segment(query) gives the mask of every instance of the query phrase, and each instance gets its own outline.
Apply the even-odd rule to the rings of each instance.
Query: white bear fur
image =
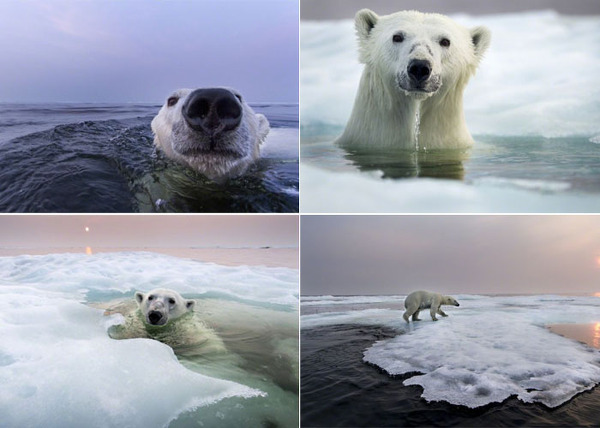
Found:
[[[461,306],[453,297],[422,290],[421,290],[410,293],[406,298],[404,304],[406,310],[403,315],[404,320],[408,323],[411,316],[413,321],[421,321],[418,317],[421,310],[426,309],[430,309],[431,317],[433,321],[437,321],[436,314],[446,317],[447,315],[441,310],[441,305],[446,305]]]
[[[225,352],[225,346],[221,338],[194,313],[195,300],[185,299],[175,291],[167,289],[154,289],[147,293],[135,292],[135,303],[130,301],[120,302],[106,308],[105,315],[119,313],[123,315],[123,321],[109,328],[109,335],[115,339],[147,338],[160,341],[183,353],[191,355],[198,354],[205,355]],[[160,325],[152,324],[148,318],[149,313],[154,310],[162,311],[166,317],[165,323]],[[175,303],[170,303],[171,298]],[[150,295],[154,298],[149,300]]]
[[[159,148],[170,158],[195,170],[215,181],[222,181],[242,175],[253,162],[260,157],[260,147],[266,138],[270,128],[268,120],[264,115],[255,113],[251,107],[244,100],[239,92],[231,88],[221,88],[231,91],[242,103],[243,115],[242,122],[238,128],[227,133],[224,138],[228,150],[235,155],[220,152],[210,153],[204,153],[200,155],[189,155],[183,154],[196,142],[202,142],[203,136],[188,126],[182,114],[182,108],[189,94],[193,92],[193,89],[180,89],[171,94],[151,123],[151,127],[154,134],[154,143]],[[169,106],[168,99],[177,98],[176,104]]]
[[[475,72],[491,40],[491,34],[486,27],[464,28],[444,15],[423,13],[415,11],[404,11],[380,17],[369,9],[363,9],[356,14],[355,25],[358,37],[360,62],[365,64],[352,113],[344,132],[337,142],[343,146],[361,148],[369,147],[411,149],[440,149],[465,148],[473,145],[473,140],[467,128],[463,111],[463,92],[470,78]],[[400,84],[406,81],[408,63],[415,59],[428,60],[432,66],[430,78],[442,86],[431,92],[406,91]],[[405,38],[401,43],[394,43],[393,36],[401,32]],[[442,38],[450,39],[450,46],[445,47],[440,44]]]

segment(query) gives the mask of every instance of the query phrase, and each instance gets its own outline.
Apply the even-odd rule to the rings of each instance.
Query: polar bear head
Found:
[[[255,113],[245,101],[240,93],[230,88],[202,88],[198,89],[181,89],[174,92],[169,96],[151,124],[155,145],[163,150],[167,156],[196,170],[211,179],[218,181],[241,175],[253,161],[259,157],[259,148],[269,132],[269,123],[264,115]]]
[[[441,305],[447,305],[460,306],[456,299],[450,296],[443,296],[442,300]]]
[[[175,291],[167,289],[154,289],[146,294],[139,292],[135,292],[135,298],[137,302],[145,323],[154,326],[164,326],[170,321],[178,318],[188,312],[193,310],[195,303],[193,300],[186,300],[180,294]]]
[[[359,44],[359,57],[361,62],[371,67],[374,73],[378,73],[387,87],[401,91],[406,95],[419,100],[426,99],[444,88],[454,87],[460,80],[466,83],[477,67],[491,40],[491,34],[486,27],[477,27],[470,29],[463,27],[444,15],[423,13],[415,11],[403,11],[381,17],[370,10],[363,9],[356,14],[355,23]]]

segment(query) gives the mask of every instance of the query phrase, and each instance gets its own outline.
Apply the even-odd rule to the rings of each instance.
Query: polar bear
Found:
[[[363,9],[356,14],[355,25],[358,37],[360,62],[365,64],[351,116],[343,133],[337,140],[338,144],[350,148],[391,148],[429,150],[436,149],[467,148],[473,144],[473,140],[466,126],[463,110],[463,92],[469,79],[473,75],[490,43],[491,33],[487,28],[480,26],[470,29],[465,28],[444,15],[407,11],[381,16],[368,9]]]
[[[447,315],[441,309],[441,305],[449,305],[460,306],[458,302],[451,296],[445,296],[441,294],[422,290],[410,293],[406,298],[404,303],[406,311],[403,315],[404,320],[408,323],[411,316],[413,321],[419,321],[418,316],[421,310],[430,308],[430,313],[433,321],[437,321],[436,314],[446,317]]]
[[[154,135],[154,143],[170,158],[196,170],[214,181],[223,181],[243,174],[246,170],[260,155],[260,147],[270,130],[269,123],[264,115],[255,113],[244,100],[239,92],[230,88],[218,88],[180,89],[171,94],[150,124]]]
[[[123,317],[119,323],[110,327],[108,332],[110,337],[117,339],[146,338],[158,340],[170,346],[181,353],[206,355],[215,352],[222,353],[225,349],[223,341],[216,333],[194,314],[195,300],[185,299],[177,292],[169,289],[158,288],[145,293],[139,291],[135,293],[135,304],[130,301],[121,302],[106,309],[105,315],[112,315],[119,312]]]
[[[195,304],[194,300],[186,300],[177,292],[172,290],[159,288],[152,290],[146,294],[139,291],[135,293],[135,298],[143,317],[145,323],[154,326],[165,326],[170,320],[174,320],[180,317],[189,311],[193,310]]]

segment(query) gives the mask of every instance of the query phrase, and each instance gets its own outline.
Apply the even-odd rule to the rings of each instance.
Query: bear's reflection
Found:
[[[365,172],[382,171],[382,178],[395,179],[422,177],[463,180],[465,172],[463,163],[469,159],[469,149],[453,150],[433,150],[429,151],[399,150],[345,149],[344,157],[360,170]]]

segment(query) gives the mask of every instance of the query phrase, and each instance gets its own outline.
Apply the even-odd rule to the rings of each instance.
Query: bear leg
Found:
[[[419,321],[422,319],[418,318],[420,311],[421,310],[417,310],[412,316],[412,320],[415,321]]]
[[[444,317],[447,317],[448,315],[442,311],[441,306],[436,313]]]

